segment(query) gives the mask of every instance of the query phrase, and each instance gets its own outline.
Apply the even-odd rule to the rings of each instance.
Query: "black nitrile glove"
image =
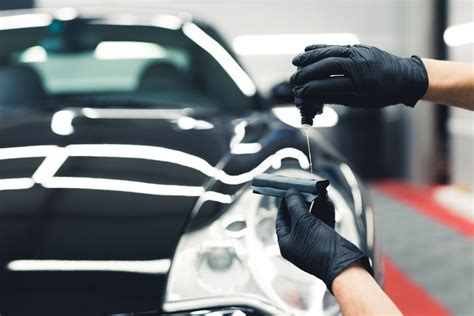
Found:
[[[413,107],[426,93],[428,86],[428,76],[424,65],[419,57],[403,58],[388,53],[375,47],[360,45],[349,46],[323,45],[313,45],[306,47],[305,52],[296,56],[293,60],[293,64],[298,67],[297,72],[293,74],[290,80],[296,86],[294,90],[295,96],[300,97],[305,104],[320,103],[340,104],[352,107],[371,108],[378,108],[401,103]]]
[[[358,262],[372,275],[374,275],[367,256],[362,253],[356,246],[337,233],[333,228],[328,226],[327,223],[334,225],[334,208],[330,202],[332,207],[326,207],[324,214],[320,214],[320,210],[314,208],[310,214],[305,201],[297,190],[292,188],[287,191],[279,209],[276,224],[276,231],[279,245],[282,256],[302,270],[315,276],[322,280],[331,292],[332,283],[336,276],[353,263]]]

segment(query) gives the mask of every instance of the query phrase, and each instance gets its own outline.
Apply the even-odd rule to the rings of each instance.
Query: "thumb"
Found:
[[[325,224],[334,229],[335,227],[335,208],[333,203],[325,196],[318,196],[312,205],[311,210],[311,214],[316,217],[323,221]]]
[[[288,208],[288,212],[290,216],[292,225],[295,225],[299,218],[303,216],[308,213],[308,210],[306,202],[303,197],[298,190],[294,188],[290,188],[287,192],[286,190],[284,201],[286,202]]]
[[[279,240],[286,236],[290,233],[291,223],[286,202],[283,200],[280,201],[280,207],[279,205],[276,221],[276,233]]]

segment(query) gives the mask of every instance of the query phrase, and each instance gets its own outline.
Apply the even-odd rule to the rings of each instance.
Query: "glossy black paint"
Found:
[[[97,260],[117,259],[128,260],[170,258],[197,197],[141,194],[109,190],[67,189],[50,189],[36,184],[30,189],[0,191],[2,203],[0,209],[3,240],[14,241],[17,247],[0,247],[4,260],[38,258]],[[55,145],[63,147],[73,144],[122,144],[160,147],[178,151],[202,158],[210,165],[220,168],[230,175],[239,175],[255,168],[266,158],[280,149],[290,147],[305,152],[304,140],[299,130],[284,126],[266,112],[248,113],[248,132],[242,142],[260,141],[262,149],[254,154],[233,155],[228,151],[233,132],[233,120],[243,119],[227,113],[211,112],[204,114],[197,111],[193,117],[209,121],[215,127],[205,130],[184,130],[179,128],[175,121],[163,119],[91,119],[84,117],[76,117],[73,122],[74,134],[67,136],[56,135],[50,128],[51,114],[32,115],[29,120],[21,119],[17,124],[14,118],[3,117],[5,127],[0,129],[0,148],[42,145]],[[197,170],[181,164],[140,159],[105,157],[69,157],[55,174],[55,177],[81,177],[125,180],[168,185],[191,186],[204,186],[210,190],[226,194],[234,194],[243,184],[228,184],[220,182]],[[30,177],[42,162],[43,158],[0,160],[0,173],[3,178]],[[209,222],[223,208],[224,204],[211,201],[202,206],[193,225]],[[329,153],[318,146],[314,146],[315,164],[323,160],[317,157]],[[24,228],[18,230],[16,224]]]
[[[0,210],[2,218],[1,240],[16,243],[18,247],[0,247],[4,259],[52,258],[57,259],[148,259],[169,258],[173,252],[186,218],[197,197],[166,196],[99,190],[47,189],[38,184],[30,189],[0,191],[2,203]],[[203,158],[213,166],[228,149],[224,123],[211,130],[180,130],[174,123],[163,120],[93,120],[85,118],[75,118],[74,123],[75,132],[69,136],[60,136],[53,133],[50,128],[51,115],[32,116],[30,121],[14,124],[14,118],[5,118],[11,125],[0,130],[2,148],[41,145],[57,145],[62,147],[72,144],[126,144],[158,146],[181,151]],[[176,164],[138,159],[91,157],[69,157],[54,176],[67,177],[86,177],[127,180],[163,184],[200,186],[207,180],[207,176],[195,170]],[[31,176],[33,170],[39,167],[42,159],[0,160],[0,175],[10,178]],[[16,224],[25,227],[19,230]],[[13,242],[20,237],[22,242]]]

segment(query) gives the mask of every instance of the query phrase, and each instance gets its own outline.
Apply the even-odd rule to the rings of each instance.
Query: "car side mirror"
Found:
[[[269,102],[271,106],[286,105],[295,103],[294,102],[293,89],[294,85],[287,81],[283,81],[273,86],[270,91],[269,98]]]

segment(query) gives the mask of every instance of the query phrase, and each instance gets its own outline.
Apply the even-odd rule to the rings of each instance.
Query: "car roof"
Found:
[[[67,21],[76,19],[86,21],[94,26],[139,27],[146,29],[160,30],[164,33],[174,33],[176,37],[176,31],[180,30],[185,23],[190,22],[197,25],[204,30],[212,37],[228,50],[235,59],[235,55],[215,29],[208,24],[196,18],[188,12],[154,7],[150,8],[141,8],[121,6],[115,7],[96,6],[94,7],[68,8],[53,9],[51,8],[44,8],[13,10],[0,11],[0,53],[0,61],[12,53],[37,44],[37,39],[45,36],[47,32],[47,28],[53,20]]]
[[[8,17],[29,14],[43,14],[48,15],[53,18],[63,19],[67,19],[73,16],[79,16],[91,18],[105,18],[118,15],[126,15],[133,18],[147,18],[159,15],[169,15],[181,18],[184,21],[190,21],[195,17],[190,13],[183,10],[170,9],[157,7],[153,7],[111,6],[82,6],[80,7],[46,8],[36,8],[26,9],[6,10],[0,11],[0,17]]]

